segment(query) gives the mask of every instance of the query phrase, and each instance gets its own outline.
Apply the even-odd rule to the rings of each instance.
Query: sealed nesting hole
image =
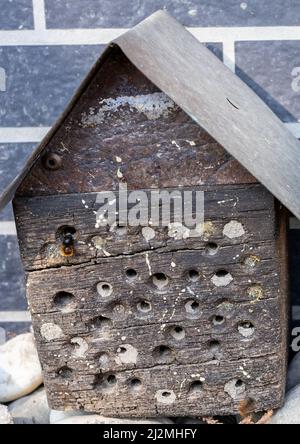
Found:
[[[134,269],[131,268],[126,270],[126,276],[128,281],[130,282],[134,281],[137,277],[137,271]]]
[[[152,310],[152,306],[150,302],[146,300],[141,300],[143,301],[138,302],[137,306],[137,310],[142,313],[144,314],[148,313]]]
[[[129,381],[129,387],[131,391],[136,392],[141,390],[143,385],[142,386],[142,381],[138,378],[134,378]]]
[[[94,318],[89,322],[89,326],[94,329],[107,329],[111,327],[112,326],[112,322],[110,318],[103,316],[99,316]]]
[[[238,326],[238,330],[241,335],[246,338],[247,338],[251,337],[254,333],[255,332],[255,328],[252,322],[248,321],[242,321]]]
[[[225,269],[221,269],[216,271],[211,280],[215,286],[220,287],[229,285],[232,281],[233,279],[232,275],[226,270]]]
[[[127,313],[126,314],[126,309],[122,304],[118,303],[114,305],[113,304],[112,310],[114,317],[117,318],[121,319],[125,318]]]
[[[220,315],[216,315],[212,318],[212,322],[214,326],[218,326],[224,324],[225,320],[226,319],[222,316]]]
[[[74,294],[62,291],[60,292],[58,292],[54,297],[53,301],[55,306],[60,309],[73,308],[75,308],[75,299]]]
[[[110,358],[109,357],[108,353],[104,352],[101,352],[98,356],[97,358],[99,363],[102,368],[106,368],[108,366]]]
[[[180,340],[184,339],[185,335],[185,330],[180,326],[175,326],[171,328],[170,333],[172,337],[176,340]]]
[[[205,248],[206,254],[207,254],[211,256],[215,255],[218,251],[219,248],[217,244],[213,242],[209,242],[206,246],[206,250]]]
[[[154,286],[155,287],[159,290],[162,290],[168,285],[169,281],[168,277],[163,273],[159,272],[160,273],[155,273],[152,277],[152,282]]]
[[[199,272],[196,269],[192,269],[188,271],[188,278],[191,282],[195,282],[199,280],[200,276]]]
[[[104,298],[105,298],[109,297],[112,293],[113,292],[113,288],[112,285],[106,282],[99,282],[97,285],[97,291],[100,296]]]
[[[203,388],[203,384],[200,380],[196,380],[192,382],[189,387],[189,394],[196,394],[200,392]]]
[[[65,379],[71,379],[73,373],[72,369],[71,369],[67,366],[62,366],[57,372],[57,374],[60,378]]]
[[[117,379],[115,375],[113,374],[107,373],[109,374],[104,374],[100,373],[99,375],[96,375],[94,382],[94,387],[100,389],[104,391],[112,391],[115,387],[117,383]]]
[[[192,315],[196,315],[199,313],[200,309],[200,305],[198,301],[196,300],[190,300],[185,303],[185,309],[188,314]]]
[[[153,357],[157,363],[168,363],[172,361],[173,361],[174,357],[173,352],[170,347],[163,345],[159,345],[161,346],[156,347],[153,352]]]

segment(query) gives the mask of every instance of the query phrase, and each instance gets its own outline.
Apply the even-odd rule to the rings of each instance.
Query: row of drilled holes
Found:
[[[54,298],[54,304],[60,308],[64,308],[74,302],[75,297],[70,293],[63,292],[59,292]],[[191,299],[185,302],[185,310],[189,315],[196,316],[200,313],[200,304],[197,300]],[[111,323],[111,319],[107,317],[103,316],[99,316],[90,320],[90,324],[97,328],[109,327]],[[138,312],[145,315],[149,314],[152,310],[152,306],[150,301],[142,300],[138,302],[136,307]],[[243,336],[251,336],[254,332],[254,328],[253,324],[249,321],[243,321],[237,325],[240,332],[244,330],[249,330],[249,334]],[[219,326],[225,323],[225,317],[221,315],[214,315],[211,319],[211,321],[214,326]],[[179,326],[175,326],[172,335],[176,339],[183,339],[185,335],[184,330]],[[123,308],[123,306],[117,303],[115,307],[115,312],[122,312],[121,308]]]
[[[116,375],[112,373],[104,374],[101,373],[95,376],[94,384],[94,388],[99,388],[105,391],[113,391],[116,386],[118,381]],[[127,385],[132,392],[138,392],[142,390],[144,385],[140,378],[134,377],[128,380]],[[188,394],[196,394],[201,392],[204,386],[203,381],[199,380],[194,380],[189,384]],[[73,370],[66,366],[65,366],[57,371],[58,376],[64,379],[68,380],[72,379],[73,374]],[[245,383],[241,379],[237,379],[235,383],[235,387],[240,389],[245,387]],[[167,398],[171,395],[171,391],[166,390],[162,392],[162,396]]]

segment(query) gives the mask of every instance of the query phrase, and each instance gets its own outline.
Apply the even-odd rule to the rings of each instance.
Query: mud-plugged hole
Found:
[[[152,310],[152,306],[150,302],[146,300],[141,300],[143,301],[139,301],[137,305],[137,310],[142,313],[144,314],[148,313]]]
[[[248,321],[242,321],[238,326],[238,330],[241,335],[246,338],[248,338],[254,335],[255,331],[255,328],[252,322]]]
[[[203,384],[200,380],[196,380],[192,382],[189,387],[189,394],[196,394],[200,392],[203,388]]]
[[[62,291],[60,292],[59,292],[54,296],[53,301],[55,306],[60,309],[63,309],[70,308],[68,309],[75,308],[76,305],[75,296],[71,293],[63,291]]]
[[[173,361],[174,357],[174,356],[173,352],[171,348],[165,345],[161,345],[157,347],[156,347],[153,352],[153,356],[154,360],[158,363],[167,363]]]
[[[159,290],[162,290],[168,285],[169,281],[168,277],[163,273],[159,272],[160,273],[155,273],[152,277],[152,282],[155,287]]]
[[[99,282],[97,285],[97,291],[100,296],[104,298],[105,298],[109,297],[112,293],[113,292],[113,288],[112,285],[106,282]]]
[[[110,357],[109,357],[108,353],[104,352],[100,352],[97,357],[98,362],[100,366],[100,367],[104,368],[108,367],[109,361],[110,361]]]

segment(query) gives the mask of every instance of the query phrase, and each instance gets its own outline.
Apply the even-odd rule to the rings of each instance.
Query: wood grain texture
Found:
[[[52,171],[46,170],[44,154],[39,159],[17,192],[17,196],[30,196],[116,190],[120,182],[126,182],[129,189],[139,189],[157,187],[197,186],[202,184],[255,183],[255,179],[206,132],[175,104],[166,111],[159,114],[159,109],[164,107],[162,97],[169,100],[166,96],[154,96],[161,92],[137,69],[128,60],[116,47],[94,75],[91,81],[46,147],[46,153],[55,153],[61,157],[61,168]],[[138,110],[129,104],[141,95],[147,104],[143,107],[140,102]],[[151,101],[158,114],[151,114],[148,107]],[[108,108],[103,119],[103,106]],[[122,179],[118,174],[118,170],[122,173]],[[146,109],[146,115],[141,109]],[[117,102],[124,105],[117,106]]]
[[[281,273],[283,253],[285,242],[284,215],[278,210],[273,197],[259,185],[243,186],[231,186],[207,190],[206,211],[213,217],[205,238],[180,241],[168,238],[167,233],[158,231],[153,248],[145,243],[142,250],[134,248],[141,242],[141,233],[127,233],[119,244],[115,234],[101,232],[103,239],[111,239],[111,245],[107,240],[106,247],[115,246],[112,256],[98,255],[91,249],[82,250],[74,262],[54,263],[46,256],[41,269],[37,261],[27,274],[27,293],[51,408],[83,409],[104,414],[141,417],[165,414],[172,416],[226,414],[237,413],[241,402],[251,398],[254,411],[278,407],[282,403],[285,385],[287,308],[285,278]],[[54,238],[57,227],[51,214],[56,210],[57,221],[61,218],[58,201],[73,214],[74,227],[78,228],[74,201],[82,196],[67,195],[63,197],[17,199],[15,203],[20,237],[37,238],[37,227],[42,227],[42,221]],[[225,238],[224,226],[233,219],[242,222],[246,234],[234,239]],[[78,233],[86,235],[88,225],[86,217]],[[220,215],[216,218],[217,201],[225,202]],[[231,277],[227,282],[215,280],[219,270],[222,276]],[[156,278],[159,274],[165,276],[164,286],[160,287]],[[30,251],[28,244],[21,243],[23,253]],[[85,194],[85,201],[89,204],[93,198],[92,194]],[[207,248],[214,243],[218,246],[213,252]],[[231,207],[233,194],[239,203]],[[103,293],[103,284],[109,289]],[[26,223],[26,213],[31,215]]]
[[[96,226],[96,212],[100,205],[96,203],[96,193],[91,193],[24,198],[18,198],[14,200],[14,204],[21,255],[25,269],[30,270],[89,262],[101,257],[124,255],[155,249],[160,251],[164,251],[189,248],[198,249],[206,249],[207,243],[211,240],[229,249],[234,244],[246,244],[249,250],[253,244],[274,240],[275,220],[275,204],[273,196],[260,185],[252,185],[248,187],[230,185],[221,187],[198,187],[193,190],[203,190],[205,194],[205,222],[203,236],[199,238],[175,239],[169,236],[167,227],[155,228],[155,237],[148,242],[143,235],[141,227],[114,228],[100,227]],[[62,226],[71,226],[76,230],[75,239],[75,255],[71,257],[65,257],[60,254],[61,246],[61,238],[58,234]],[[231,239],[223,235],[224,226],[232,220],[238,220],[244,227],[245,232],[242,237]]]

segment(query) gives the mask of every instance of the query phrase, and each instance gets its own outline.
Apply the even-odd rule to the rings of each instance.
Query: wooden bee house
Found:
[[[132,417],[220,415],[238,413],[241,403],[251,410],[259,411],[280,406],[284,396],[287,343],[287,269],[285,210],[277,199],[299,216],[299,144],[265,105],[235,75],[173,19],[163,12],[158,12],[111,44],[94,67],[61,118],[38,148],[20,174],[2,196],[1,207],[13,198],[20,249],[27,280],[27,294],[50,406],[58,410],[69,409]],[[121,182],[130,190],[173,189],[205,190],[205,218],[202,235],[195,238],[183,235],[179,228],[170,232],[170,227],[99,226],[95,217],[97,211],[96,194],[103,191],[117,191]]]

